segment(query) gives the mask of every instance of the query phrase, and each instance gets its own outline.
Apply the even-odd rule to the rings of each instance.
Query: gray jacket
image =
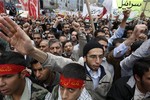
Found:
[[[120,62],[121,70],[121,76],[129,76],[133,75],[132,70],[133,66],[135,62],[136,61],[142,58],[144,59],[148,59],[150,56],[150,39],[149,39],[145,41],[137,50],[127,57]]]

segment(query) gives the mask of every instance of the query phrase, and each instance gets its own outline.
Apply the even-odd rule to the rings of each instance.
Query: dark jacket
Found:
[[[110,90],[107,95],[107,100],[131,100],[133,98],[135,89],[135,81],[134,83],[132,78],[134,77],[123,77],[119,79],[112,85],[112,86]]]

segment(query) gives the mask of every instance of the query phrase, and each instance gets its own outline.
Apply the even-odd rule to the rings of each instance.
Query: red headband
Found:
[[[0,64],[0,75],[11,74],[16,74],[24,70],[26,68],[24,66],[12,64]]]
[[[60,85],[65,87],[68,88],[82,88],[83,84],[84,84],[84,80],[72,78],[65,78],[62,74],[60,77],[60,84],[59,82]]]

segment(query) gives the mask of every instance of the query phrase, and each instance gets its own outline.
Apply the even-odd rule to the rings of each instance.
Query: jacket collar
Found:
[[[100,67],[101,73],[99,80],[101,80],[106,74],[104,67],[102,65],[98,66]],[[86,67],[87,65],[88,64],[84,63],[84,67],[86,68],[86,73],[87,73],[90,78],[91,76],[88,71]]]

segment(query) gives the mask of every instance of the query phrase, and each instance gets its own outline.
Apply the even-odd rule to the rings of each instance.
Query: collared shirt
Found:
[[[86,64],[86,68],[90,75],[92,79],[93,83],[94,90],[97,86],[98,86],[100,77],[101,75],[101,71],[99,67],[98,71],[92,71]]]
[[[150,96],[150,92],[148,92],[145,94],[141,92],[140,91],[137,86],[136,84],[134,96],[134,100],[141,100],[146,98]]]
[[[118,47],[114,48],[113,56],[115,57],[119,57],[123,56],[126,52],[128,50],[129,46],[127,46],[123,43],[125,42],[121,43]]]
[[[111,46],[114,39],[119,38],[121,38],[123,35],[125,29],[120,27],[120,25],[117,30],[115,32],[113,36],[110,36],[112,37],[108,39],[108,46]]]

